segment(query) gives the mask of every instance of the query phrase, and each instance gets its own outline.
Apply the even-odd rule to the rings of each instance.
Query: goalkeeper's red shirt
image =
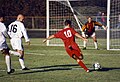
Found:
[[[75,35],[77,32],[72,28],[66,28],[60,31],[53,35],[57,38],[63,39],[61,40],[64,42],[65,48],[68,54],[72,57],[73,54],[75,54],[79,56],[81,55],[81,53],[80,55],[81,51],[75,41]],[[70,45],[73,49],[74,50],[70,50],[69,46],[70,48]]]
[[[83,25],[82,30],[83,32],[86,28],[87,30],[87,32],[91,34],[94,32],[95,32],[95,26],[102,26],[102,24],[98,22],[94,21],[89,22],[91,23],[87,22],[86,21],[85,25]]]

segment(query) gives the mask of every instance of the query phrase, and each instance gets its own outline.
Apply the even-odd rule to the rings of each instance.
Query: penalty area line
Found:
[[[83,54],[85,55],[89,55],[93,56],[91,55],[102,56],[116,56],[114,55],[119,56],[120,56],[120,54],[91,54],[93,55],[89,54]],[[45,55],[47,54],[38,53],[28,52],[27,52],[24,54],[36,55],[40,56]],[[59,55],[63,55],[64,56],[68,54],[49,54],[49,56]]]

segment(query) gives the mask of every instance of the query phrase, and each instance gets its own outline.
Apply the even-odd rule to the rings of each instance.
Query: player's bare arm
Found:
[[[88,40],[80,35],[81,34],[76,33],[75,36],[85,41],[86,41]]]
[[[47,38],[43,40],[43,43],[47,42],[46,41],[51,39],[55,37],[56,36],[52,35]]]

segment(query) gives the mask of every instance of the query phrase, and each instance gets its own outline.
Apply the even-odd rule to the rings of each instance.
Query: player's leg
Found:
[[[92,37],[94,42],[95,48],[96,49],[98,49],[98,45],[97,40],[95,35],[94,37]]]
[[[77,45],[76,43],[75,45],[71,46],[69,46],[69,50],[67,50],[68,53],[71,57],[77,61],[80,66],[86,70],[86,72],[89,72],[89,70],[82,61],[83,57],[82,53],[78,46]]]
[[[87,42],[85,41],[83,41],[83,45],[84,43],[83,47],[84,45],[83,50],[86,50]]]
[[[20,64],[23,70],[29,70],[27,69],[29,68],[25,67],[24,60],[24,51],[21,39],[17,38],[13,39],[11,39],[11,44],[13,49],[17,51],[17,53],[19,53],[20,54],[19,59]],[[13,42],[14,42],[14,43],[13,44]]]
[[[18,51],[21,55],[21,57],[19,57],[19,61],[22,68],[22,70],[30,70],[25,66],[24,59],[24,51],[22,50],[17,50],[17,53]]]
[[[5,60],[7,68],[7,73],[10,74],[14,72],[16,70],[12,69],[11,68],[11,58],[9,53],[9,49],[5,49],[1,50],[2,54],[6,55],[5,56]]]
[[[9,53],[19,57],[21,57],[21,54],[15,51],[9,50]]]
[[[87,41],[83,41],[83,50],[86,50],[87,45]],[[86,37],[86,36],[84,32],[82,32],[82,35],[85,39]]]
[[[95,49],[98,49],[98,45],[97,40],[95,33],[94,32],[91,36],[93,39],[95,47]]]
[[[85,65],[81,59],[81,57],[77,57],[76,54],[73,54],[72,58],[76,60],[81,67],[84,68],[85,71],[88,72],[89,72],[89,70]]]
[[[18,45],[20,44],[18,43],[22,44],[20,42],[22,41],[17,40],[19,39],[14,38],[10,40],[11,45],[13,49],[14,50],[16,50],[14,51],[10,50],[9,49],[9,53],[19,57],[21,57],[21,54],[17,52],[16,49],[20,48],[19,47]]]

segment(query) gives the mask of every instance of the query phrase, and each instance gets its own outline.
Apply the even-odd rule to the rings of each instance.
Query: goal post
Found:
[[[64,20],[68,19],[72,21],[72,25],[77,32],[81,34],[82,34],[81,30],[81,26],[87,22],[87,16],[92,16],[93,20],[96,20],[96,16],[94,16],[95,15],[97,14],[99,10],[97,11],[96,11],[97,9],[104,10],[104,8],[102,7],[87,5],[85,5],[89,3],[92,1],[86,0],[48,0],[46,1],[47,5],[47,9],[46,13],[47,11],[47,15],[46,19],[47,18],[46,22],[47,26],[46,31],[47,29],[46,33],[46,37],[48,37],[53,34],[54,34],[60,30],[63,29],[64,25]],[[97,31],[99,32],[97,32],[98,37],[97,37],[99,40],[99,45],[107,47],[105,46],[106,42],[106,34],[104,30],[105,29],[98,28]],[[53,39],[49,41],[48,39],[47,43],[47,46],[63,46],[63,42],[59,39]],[[87,46],[92,47],[90,46],[94,46],[94,43],[92,39],[90,37],[88,44],[87,42]],[[83,46],[83,41],[80,39],[76,38],[76,42],[80,45],[78,46]],[[94,10],[94,15],[92,13]]]
[[[107,50],[110,50],[110,0],[107,0]]]
[[[108,29],[107,30],[107,50],[120,50],[120,16],[119,18],[120,14],[120,0],[107,0],[107,25]]]
[[[45,29],[47,29],[46,34],[46,38],[50,37],[49,36],[49,0],[46,0],[46,10],[47,14],[46,21],[47,26],[46,24],[47,28]],[[47,47],[49,44],[49,40],[47,40]]]
[[[47,8],[46,6],[47,10],[47,24],[46,22],[47,26],[46,37],[49,37],[49,35],[56,33],[56,32],[64,27],[63,23],[64,21],[64,20],[68,19],[72,20],[73,26],[78,28],[75,28],[79,31],[81,31],[81,27],[82,21],[81,22],[79,18],[78,20],[78,15],[77,17],[76,13],[70,3],[69,0],[52,0],[47,0]],[[63,45],[60,40],[52,40],[51,43],[48,39],[47,44],[47,45],[58,46],[59,46]],[[79,12],[79,16],[81,16],[82,19],[86,19],[84,18],[82,18],[83,17]],[[70,0],[71,1],[78,1],[76,0]]]

